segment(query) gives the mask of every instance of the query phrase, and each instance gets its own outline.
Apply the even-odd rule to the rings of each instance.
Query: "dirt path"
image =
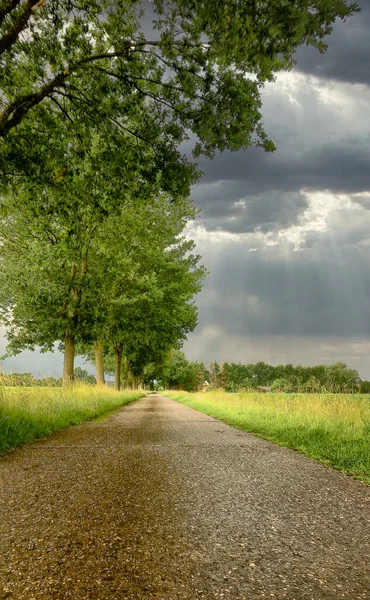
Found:
[[[75,599],[114,600],[239,599],[370,599],[370,488],[295,453],[231,428],[215,420],[160,396],[150,396],[122,410],[107,421],[79,426],[19,450],[0,460],[0,598],[34,600]]]

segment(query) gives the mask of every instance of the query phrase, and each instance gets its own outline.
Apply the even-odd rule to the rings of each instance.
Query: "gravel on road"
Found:
[[[370,599],[370,487],[294,452],[230,427],[214,419],[159,395],[151,395],[123,409],[105,421],[86,423],[24,447],[0,459],[0,599],[17,600],[196,600],[257,600],[268,599],[309,600]]]

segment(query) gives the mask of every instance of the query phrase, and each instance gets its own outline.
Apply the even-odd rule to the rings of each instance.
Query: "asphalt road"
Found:
[[[252,600],[271,599],[306,600],[370,599],[370,487],[288,450],[227,426],[214,419],[160,396],[150,396],[123,409],[106,421],[81,425],[18,450],[0,460],[0,597],[11,600],[62,599],[116,600],[238,599]]]

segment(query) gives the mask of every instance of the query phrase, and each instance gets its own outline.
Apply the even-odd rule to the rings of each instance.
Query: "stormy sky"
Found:
[[[265,129],[279,149],[271,155],[253,147],[243,152],[217,154],[213,160],[200,160],[204,177],[193,189],[193,198],[202,213],[189,230],[210,272],[202,292],[197,298],[199,309],[199,325],[183,347],[189,359],[204,361],[207,365],[212,361],[254,362],[261,360],[274,364],[288,363],[309,365],[342,361],[359,370],[361,378],[370,378],[370,0],[361,0],[362,12],[342,23],[338,22],[328,40],[329,50],[323,55],[310,48],[301,48],[297,53],[298,64],[291,72],[278,75],[276,82],[267,85],[263,94],[263,112]],[[36,374],[61,374],[63,357],[59,354],[24,353],[3,363],[5,370],[30,371]],[[0,340],[0,354],[6,344]]]
[[[339,22],[328,39],[329,51],[323,55],[310,48],[301,48],[296,55],[298,63],[292,72],[279,74],[276,82],[267,86],[263,95],[265,129],[278,146],[278,151],[270,155],[255,147],[239,153],[226,152],[211,161],[202,160],[203,180],[193,190],[193,197],[203,213],[191,232],[205,263],[211,272],[199,297],[199,326],[184,347],[191,359],[245,362],[265,361],[273,364],[288,363],[309,365],[342,361],[359,370],[362,379],[370,377],[370,1],[361,0],[362,12],[343,23]]]

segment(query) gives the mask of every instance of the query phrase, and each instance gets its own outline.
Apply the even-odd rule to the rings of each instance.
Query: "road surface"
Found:
[[[258,600],[267,599],[309,600],[370,599],[370,487],[293,452],[236,429],[166,398],[152,395],[124,408],[105,421],[81,425],[20,449],[0,459],[0,598],[11,600],[126,600],[188,600],[203,599]]]

